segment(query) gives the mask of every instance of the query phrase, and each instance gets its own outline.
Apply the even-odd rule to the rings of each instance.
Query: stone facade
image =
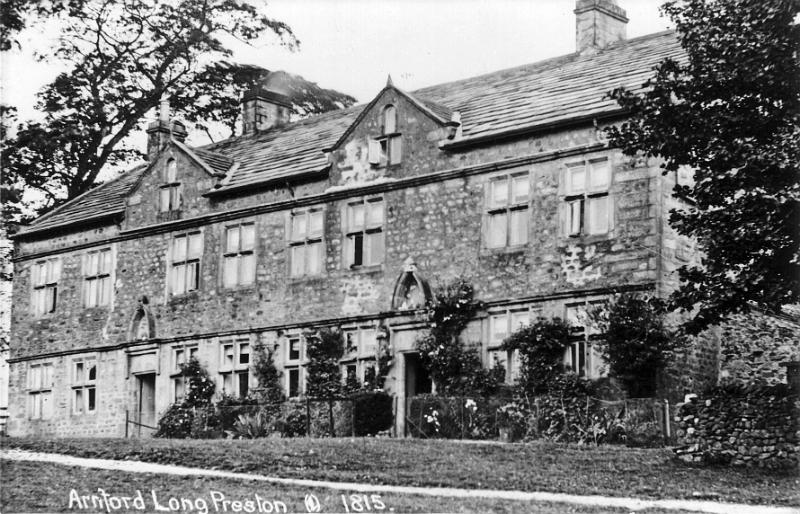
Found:
[[[247,380],[249,356],[257,342],[273,349],[288,393],[302,394],[303,371],[302,330],[333,325],[349,331],[361,347],[341,364],[363,375],[378,349],[389,351],[393,358],[385,389],[398,396],[397,429],[402,434],[404,398],[421,390],[414,343],[421,323],[415,311],[426,299],[403,284],[409,275],[420,285],[465,276],[488,307],[469,326],[464,339],[479,346],[487,366],[497,359],[498,334],[513,329],[512,322],[539,315],[567,317],[614,292],[630,290],[665,293],[675,286],[675,268],[697,257],[691,243],[676,236],[666,224],[675,177],[663,176],[657,160],[628,158],[605,143],[602,127],[617,120],[577,115],[466,144],[461,138],[464,126],[457,111],[406,93],[390,83],[367,106],[258,131],[207,148],[191,149],[165,131],[174,124],[162,119],[152,126],[153,147],[148,164],[118,179],[129,181],[118,215],[56,222],[69,206],[38,224],[16,236],[10,369],[9,430],[12,435],[103,435],[144,434],[149,427],[180,393],[177,366],[191,354],[199,358],[224,392],[235,395],[254,385]],[[702,380],[716,380],[716,340],[696,345],[686,358],[687,381],[676,394],[688,392]],[[269,161],[308,143],[304,162],[317,162],[325,150],[328,164],[322,174],[297,166],[294,158]],[[598,168],[597,189],[576,195],[570,183]],[[319,250],[319,265],[297,269],[298,247]],[[325,146],[307,134],[336,118],[347,120],[334,126]],[[258,177],[262,172],[271,178],[225,189],[240,174]],[[320,219],[318,233],[294,227],[297,219],[313,219]],[[597,373],[602,366],[586,345],[587,374]],[[180,209],[162,209],[171,187],[176,191]],[[91,263],[97,251],[109,258],[109,269]],[[230,280],[229,262],[237,263],[240,280]],[[273,164],[294,170],[283,175],[269,167]],[[387,123],[387,108],[392,107],[397,118]],[[240,243],[252,229],[253,243]],[[167,179],[172,165],[178,178]]]

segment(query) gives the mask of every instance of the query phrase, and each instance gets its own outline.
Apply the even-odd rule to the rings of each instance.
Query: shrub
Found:
[[[268,413],[262,409],[252,414],[240,414],[230,430],[225,431],[232,439],[251,439],[269,436],[272,431],[273,421]]]
[[[187,362],[180,365],[180,373],[185,383],[185,394],[181,400],[171,405],[159,420],[155,437],[176,438],[186,438],[192,435],[196,411],[205,409],[210,406],[215,390],[215,384],[205,369],[196,359],[192,358]]]
[[[371,436],[391,428],[394,420],[393,411],[393,397],[384,392],[361,392],[355,394],[351,397],[355,411],[354,416],[354,431],[356,436]]]
[[[479,354],[474,348],[466,348],[459,337],[469,322],[481,307],[482,303],[474,299],[474,289],[465,279],[459,278],[436,289],[433,300],[427,305],[427,332],[417,340],[416,344],[422,364],[429,372],[439,392],[444,395],[484,396],[493,394],[502,381],[499,370],[487,370],[483,368]]]
[[[674,355],[675,351],[684,346],[685,339],[677,333],[668,329],[664,321],[667,310],[666,302],[656,297],[626,293],[613,296],[606,304],[589,312],[589,317],[605,336],[595,344],[602,354],[609,367],[609,375],[619,380],[630,397],[649,397],[655,395],[657,373],[667,365]]]
[[[281,416],[276,423],[276,429],[280,432],[283,437],[290,437],[305,436],[307,429],[307,417],[305,404],[297,401],[289,401],[284,404]]]
[[[507,402],[507,398],[497,396],[480,398],[452,397],[445,397],[434,395],[419,395],[414,397],[409,404],[407,418],[411,422],[407,424],[410,434],[415,437],[433,438],[466,439],[493,439],[499,435],[497,410]]]
[[[557,386],[557,382],[564,373],[563,358],[565,351],[571,343],[571,328],[568,322],[557,317],[552,319],[539,318],[535,322],[521,327],[506,338],[503,345],[504,349],[518,351],[520,356],[520,374],[519,385],[524,394],[533,395],[545,393]]]
[[[306,338],[308,363],[306,367],[307,378],[306,387],[306,394],[311,397],[318,398],[334,398],[340,396],[342,392],[342,384],[340,366],[339,361],[344,353],[344,339],[340,331],[332,328],[324,328],[314,333],[307,333]]]
[[[281,384],[281,373],[275,368],[273,351],[266,349],[263,344],[257,344],[254,349],[255,351],[253,369],[253,374],[258,384],[258,388],[255,391],[255,396],[259,403],[266,405],[268,409],[278,412],[280,409],[280,405],[285,399],[283,388]]]

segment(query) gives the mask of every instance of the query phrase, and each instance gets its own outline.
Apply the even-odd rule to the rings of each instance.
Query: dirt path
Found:
[[[800,514],[800,509],[791,507],[777,507],[690,500],[652,500],[594,495],[577,495],[560,493],[470,489],[381,485],[285,478],[233,472],[133,461],[82,458],[59,454],[40,453],[11,449],[0,450],[0,459],[20,461],[36,461],[89,468],[139,473],[163,474],[184,476],[189,475],[248,480],[299,486],[368,493],[390,493],[440,497],[501,499],[525,502],[551,502],[602,507],[615,507],[639,510],[654,508],[724,514]]]

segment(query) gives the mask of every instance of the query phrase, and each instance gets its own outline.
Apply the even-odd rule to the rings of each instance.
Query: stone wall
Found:
[[[742,388],[732,387],[715,389],[703,398],[696,398],[687,403],[679,405],[676,417],[678,446],[675,450],[677,457],[686,462],[700,464],[723,464],[777,468],[797,467],[800,460],[800,398],[785,386]]]
[[[736,315],[720,327],[721,351],[721,362],[720,379],[721,383],[760,384],[774,385],[787,382],[786,369],[782,364],[791,361],[800,361],[800,320],[790,316],[773,316],[755,311],[745,315]]]

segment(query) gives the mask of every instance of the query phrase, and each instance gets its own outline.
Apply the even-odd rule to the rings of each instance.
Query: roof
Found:
[[[666,31],[615,43],[594,54],[571,54],[453,82],[427,87],[405,94],[423,110],[441,122],[451,121],[455,112],[459,113],[462,126],[461,136],[447,145],[462,144],[523,130],[619,111],[619,106],[606,94],[621,85],[633,91],[641,90],[646,80],[653,76],[653,68],[665,58],[682,58],[682,50],[673,31]],[[251,186],[323,174],[328,165],[323,149],[329,148],[341,140],[367,106],[360,105],[318,115],[263,132],[242,136],[191,150],[216,176],[226,175],[214,193],[234,192]],[[21,235],[124,211],[124,199],[145,167],[140,166],[129,171],[116,180],[100,186],[34,222],[17,235]]]
[[[30,225],[18,233],[17,235],[48,230],[57,227],[79,222],[86,222],[103,219],[123,214],[125,210],[125,198],[137,182],[148,166],[140,165],[107,182],[101,184],[61,206],[38,218]]]

